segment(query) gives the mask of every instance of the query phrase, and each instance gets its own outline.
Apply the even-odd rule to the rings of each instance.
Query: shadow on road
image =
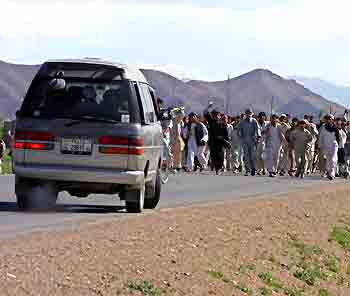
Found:
[[[31,213],[62,213],[85,214],[109,214],[121,212],[124,212],[125,207],[121,206],[112,206],[94,205],[72,204],[58,204],[55,208],[47,210],[41,210],[25,211]],[[0,212],[24,212],[19,210],[15,202],[0,202]]]
[[[125,210],[125,207],[121,206],[113,206],[93,205],[82,205],[76,204],[72,205],[67,204],[63,205],[57,205],[53,211],[53,212],[64,213],[69,213],[90,214],[101,214],[116,213],[121,212]]]

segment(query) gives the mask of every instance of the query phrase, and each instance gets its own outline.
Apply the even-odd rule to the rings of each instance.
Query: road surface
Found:
[[[14,184],[14,176],[5,176],[0,178],[0,239],[14,238],[18,235],[36,231],[51,231],[74,227],[83,220],[90,221],[96,221],[116,216],[124,217],[127,215],[124,210],[123,203],[119,201],[118,197],[113,197],[101,195],[93,195],[86,199],[71,198],[67,193],[61,193],[59,197],[57,209],[49,213],[23,213],[18,211],[15,203]],[[277,194],[291,192],[298,190],[302,190],[310,186],[314,186],[327,183],[327,181],[318,177],[310,177],[303,180],[292,179],[288,177],[278,178],[272,179],[263,177],[224,176],[202,175],[185,175],[181,176],[170,176],[170,180],[168,184],[164,186],[160,203],[159,208],[167,208],[214,201],[234,200],[251,197],[262,194]]]

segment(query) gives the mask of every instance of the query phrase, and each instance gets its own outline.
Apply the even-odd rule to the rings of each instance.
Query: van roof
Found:
[[[113,66],[124,71],[125,79],[146,83],[148,84],[147,80],[141,71],[137,68],[136,67],[120,63],[113,62],[95,58],[86,58],[82,59],[58,59],[48,60],[47,63],[76,63],[85,64]]]

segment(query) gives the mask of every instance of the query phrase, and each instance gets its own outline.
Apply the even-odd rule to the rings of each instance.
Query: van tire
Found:
[[[146,183],[146,192],[144,204],[144,208],[147,209],[155,209],[159,202],[160,198],[162,182],[161,181],[160,171],[158,170],[156,175],[154,179],[150,182]]]
[[[17,199],[17,205],[19,209],[23,211],[30,210],[50,210],[55,207],[57,201],[58,193],[57,188],[54,183],[39,183],[34,185],[25,184],[26,192],[27,193],[21,192],[16,193]]]
[[[27,198],[25,195],[21,195],[17,194],[16,196],[17,200],[17,206],[20,211],[24,211],[28,209],[28,205]]]
[[[131,189],[124,192],[125,201],[126,209],[128,213],[142,213],[143,209],[144,209],[145,195],[145,187],[143,186],[142,185],[140,189]]]

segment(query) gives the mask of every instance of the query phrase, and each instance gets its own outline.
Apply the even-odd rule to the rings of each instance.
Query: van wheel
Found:
[[[27,198],[25,195],[16,195],[17,201],[17,206],[19,210],[24,211],[28,209],[28,205]]]
[[[161,189],[161,184],[162,184],[159,170],[158,169],[155,179],[148,183],[146,183],[146,191],[145,195],[144,208],[147,209],[155,209],[158,204],[160,199]]]
[[[139,189],[132,189],[125,192],[124,191],[124,195],[126,203],[126,209],[128,213],[140,213],[143,211],[145,199],[145,187],[143,186]]]
[[[54,183],[41,183],[43,184],[27,185],[26,183],[26,193],[22,192],[16,193],[17,199],[17,205],[19,209],[24,211],[27,210],[49,210],[53,208],[56,204],[57,199],[58,195],[58,190]]]

